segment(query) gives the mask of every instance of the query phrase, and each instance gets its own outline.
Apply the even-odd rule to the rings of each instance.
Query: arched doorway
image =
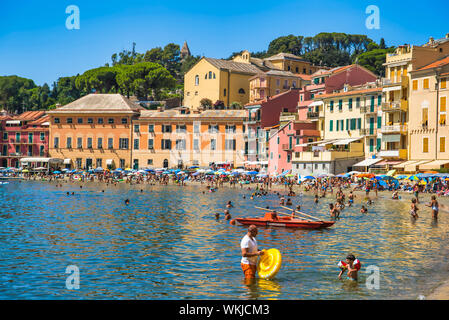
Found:
[[[163,167],[166,168],[168,168],[168,160],[166,159],[164,159],[163,163]]]

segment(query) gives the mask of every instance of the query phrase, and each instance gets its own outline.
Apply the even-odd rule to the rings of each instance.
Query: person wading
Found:
[[[258,250],[257,242],[255,238],[257,236],[258,230],[255,225],[249,225],[247,234],[242,238],[240,246],[241,246],[241,251],[242,255],[241,264],[245,279],[252,279],[256,277],[257,265],[257,257],[263,254],[263,251]]]

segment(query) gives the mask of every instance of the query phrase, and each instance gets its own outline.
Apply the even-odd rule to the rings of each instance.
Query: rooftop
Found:
[[[214,66],[219,69],[225,69],[236,72],[251,74],[256,74],[260,72],[261,70],[255,66],[249,63],[244,63],[227,60],[220,59],[210,58],[205,57],[204,59]]]
[[[416,70],[417,71],[427,70],[444,66],[449,64],[449,55],[441,59],[435,61],[421,68]]]
[[[66,105],[50,111],[48,112],[49,114],[81,112],[96,113],[135,113],[145,109],[139,105],[135,104],[125,97],[119,94],[89,94]]]
[[[178,109],[170,109],[162,111],[156,110],[143,110],[140,115],[140,119],[150,118],[154,119],[155,118],[216,118],[242,118],[242,119],[246,117],[246,110],[205,110],[201,112],[197,113],[193,112],[187,113],[183,113]]]

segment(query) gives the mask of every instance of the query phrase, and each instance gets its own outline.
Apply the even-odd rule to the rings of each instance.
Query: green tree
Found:
[[[376,49],[362,53],[356,57],[356,62],[360,65],[366,68],[376,74],[380,76],[385,76],[385,68],[383,64],[386,60],[386,54],[394,52],[395,48],[392,48],[385,49]]]

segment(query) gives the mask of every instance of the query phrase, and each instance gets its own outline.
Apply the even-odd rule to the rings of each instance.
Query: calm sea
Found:
[[[389,200],[386,194],[377,199],[366,214],[359,213],[360,204],[344,210],[339,221],[328,230],[291,230],[279,228],[260,229],[257,237],[260,248],[278,248],[283,256],[282,268],[274,280],[260,280],[250,286],[244,285],[240,263],[240,241],[246,231],[245,227],[231,225],[223,220],[224,215],[217,221],[214,214],[223,211],[229,199],[236,205],[231,210],[232,217],[261,215],[253,206],[277,206],[278,198],[274,195],[249,201],[250,190],[224,188],[215,193],[202,192],[205,187],[151,186],[128,186],[123,184],[111,187],[95,184],[86,185],[64,184],[62,188],[46,182],[12,182],[0,186],[0,299],[399,299],[415,299],[421,294],[425,295],[449,276],[447,238],[449,227],[448,214],[441,212],[438,224],[431,223],[430,209],[421,204],[420,217],[414,224],[409,218],[409,202]],[[363,264],[358,283],[338,280],[337,262],[349,253],[353,253]],[[320,199],[320,204],[313,204],[311,196],[299,195],[293,198],[294,204],[302,204],[302,210],[323,217],[328,217],[328,204],[332,198]],[[68,265],[79,269],[79,289],[69,290],[66,285]],[[378,273],[379,287],[375,288],[376,269]],[[131,204],[124,206],[124,200],[128,198]],[[76,193],[67,197],[67,191]],[[367,280],[374,288],[366,285]]]

